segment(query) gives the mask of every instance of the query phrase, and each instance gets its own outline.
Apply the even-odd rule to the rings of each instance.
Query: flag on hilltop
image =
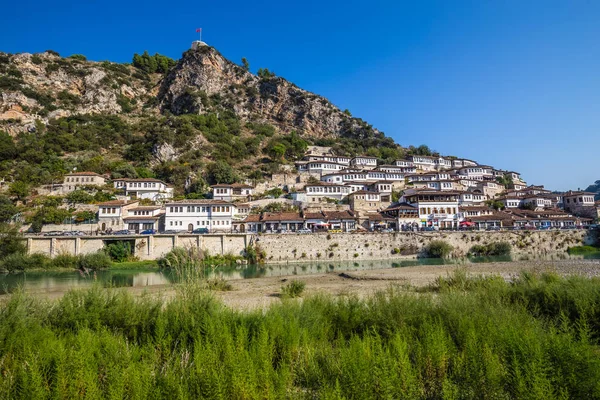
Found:
[[[201,28],[197,28],[196,31],[197,33],[201,32],[202,29]]]

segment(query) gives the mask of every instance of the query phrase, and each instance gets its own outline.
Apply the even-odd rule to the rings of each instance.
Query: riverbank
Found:
[[[459,264],[404,266],[381,268],[379,263],[372,261],[346,265],[336,268],[326,263],[310,266],[298,265],[291,268],[277,268],[270,265],[261,267],[275,276],[244,279],[245,268],[236,269],[238,273],[225,279],[231,284],[232,290],[225,292],[211,292],[228,307],[238,310],[264,309],[281,301],[279,296],[281,287],[291,280],[300,280],[306,284],[305,295],[324,294],[340,297],[352,294],[364,299],[381,290],[387,289],[390,285],[411,288],[419,288],[435,282],[439,277],[444,277],[459,269],[473,275],[498,275],[507,280],[511,279],[523,271],[534,273],[552,272],[562,276],[577,275],[588,277],[600,276],[600,260],[542,260],[477,263],[464,262]],[[172,297],[176,291],[176,286],[165,278],[152,274],[142,273],[131,280],[131,286],[120,289],[136,295],[145,295]],[[69,291],[58,284],[50,290],[46,284],[40,287],[32,286],[29,291],[42,298],[53,299],[60,299]],[[89,279],[82,278],[82,284],[84,289],[91,284]],[[115,274],[127,271],[116,269]],[[10,295],[2,295],[1,298],[6,300]],[[111,276],[111,281],[119,278]]]

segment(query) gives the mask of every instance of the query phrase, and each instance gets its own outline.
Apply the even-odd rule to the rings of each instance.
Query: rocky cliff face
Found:
[[[226,59],[216,49],[207,46],[185,52],[176,66],[165,76],[142,74],[131,66],[106,62],[91,62],[79,59],[62,58],[52,53],[8,55],[0,52],[0,121],[2,129],[14,133],[26,130],[35,130],[35,121],[46,123],[51,119],[77,114],[101,113],[106,114],[128,114],[130,118],[142,117],[166,111],[176,114],[201,113],[230,109],[244,121],[254,120],[271,123],[284,131],[294,130],[306,136],[320,137],[382,135],[369,125],[344,113],[324,98],[301,89],[281,77],[258,77]]]
[[[379,133],[362,121],[348,116],[324,98],[299,88],[292,83],[280,77],[258,77],[226,59],[215,49],[205,46],[195,50],[187,51],[163,81],[159,95],[159,102],[163,110],[168,110],[176,114],[204,112],[208,104],[207,97],[217,97],[223,106],[233,109],[237,115],[245,119],[261,119],[276,125],[285,130],[296,130],[306,135],[321,137],[341,135],[360,136],[369,133]]]
[[[134,69],[128,66],[106,62],[99,63],[73,59],[69,59],[48,52],[33,55],[26,53],[11,55],[0,53],[0,119],[3,123],[3,129],[13,133],[24,130],[35,130],[35,120],[46,123],[51,119],[72,115],[98,113],[114,114],[123,112],[125,107],[131,107],[131,103],[148,96],[150,86],[148,82],[134,77]]]

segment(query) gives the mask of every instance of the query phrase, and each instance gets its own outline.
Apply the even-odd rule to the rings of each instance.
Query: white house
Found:
[[[164,182],[160,180],[152,178],[142,178],[138,179],[122,178],[113,180],[113,184],[115,188],[123,190],[126,196],[130,196],[134,199],[148,199],[154,201],[162,201],[171,199],[173,196],[173,188],[169,186]]]
[[[316,155],[308,154],[303,157],[303,161],[323,161],[330,162],[338,164],[342,164],[348,166],[350,163],[351,158],[346,156],[324,155]]]
[[[459,201],[459,205],[463,206],[467,206],[480,205],[485,201],[485,197],[482,193],[467,191],[465,192],[461,192],[460,194]]]
[[[98,229],[103,232],[106,231],[116,231],[125,229],[125,225],[124,218],[128,216],[128,211],[138,206],[140,202],[136,201],[114,200],[97,204],[98,208]]]
[[[307,202],[326,202],[328,198],[330,199],[341,200],[351,193],[351,186],[347,186],[343,184],[333,184],[323,182],[316,184],[309,184],[305,185],[306,196]]]
[[[376,157],[366,156],[359,156],[352,158],[350,161],[350,165],[357,167],[368,169],[373,169],[377,167],[377,159]]]
[[[418,209],[420,222],[422,226],[430,226],[442,228],[447,228],[458,227],[459,221],[459,213],[458,209],[460,192],[413,189],[407,189],[403,195],[399,202],[406,203]]]
[[[436,169],[436,165],[433,157],[425,156],[410,156],[409,159],[414,165],[416,168],[425,171],[432,171]]]
[[[77,190],[83,187],[90,186],[100,187],[105,185],[105,178],[102,176],[93,172],[76,172],[65,175],[62,186],[61,191],[67,193]]]
[[[321,175],[342,170],[348,167],[346,165],[328,161],[300,161],[295,163],[298,171],[301,172],[305,172],[321,174]]]
[[[232,184],[217,184],[212,186],[213,195],[213,199],[218,200],[230,201],[241,200],[248,200],[254,193],[254,188],[250,185],[239,183],[234,183]]]
[[[393,163],[397,166],[400,167],[414,167],[414,163],[410,160],[397,160]]]
[[[452,160],[444,158],[445,157],[436,157],[438,158],[434,158],[434,163],[437,169],[439,170],[448,169],[452,168]]]
[[[164,230],[164,221],[165,211],[159,206],[135,206],[127,210],[127,216],[122,217],[127,229],[133,232],[138,233],[145,230],[153,229],[157,231],[161,231]]]
[[[486,179],[487,180],[493,180],[494,178],[493,168],[486,166],[471,166],[467,167],[459,168],[456,173],[459,178],[463,179],[482,180]]]
[[[186,231],[190,232],[198,228],[206,228],[211,232],[228,232],[232,230],[232,222],[233,218],[236,213],[236,206],[232,203],[221,200],[191,199],[176,201],[165,204],[165,230]]]

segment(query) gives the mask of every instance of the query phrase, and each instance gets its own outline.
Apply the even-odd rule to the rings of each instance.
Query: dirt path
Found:
[[[471,275],[500,275],[506,279],[523,271],[540,272],[553,272],[563,275],[576,274],[586,276],[600,276],[600,260],[565,260],[563,261],[530,261],[472,264],[437,266],[422,266],[337,272],[315,274],[300,276],[283,276],[230,280],[233,290],[225,292],[214,292],[227,306],[241,310],[264,308],[281,301],[279,295],[281,287],[291,280],[298,280],[306,283],[305,295],[324,293],[336,296],[353,294],[363,297],[369,296],[388,287],[393,284],[408,285],[415,287],[421,287],[433,282],[438,276],[445,276],[460,268],[465,269]],[[170,284],[145,287],[133,287],[125,289],[136,295],[147,293],[169,297],[174,295],[175,289]],[[61,298],[64,292],[57,291],[46,293],[35,293],[40,297],[54,299]]]

